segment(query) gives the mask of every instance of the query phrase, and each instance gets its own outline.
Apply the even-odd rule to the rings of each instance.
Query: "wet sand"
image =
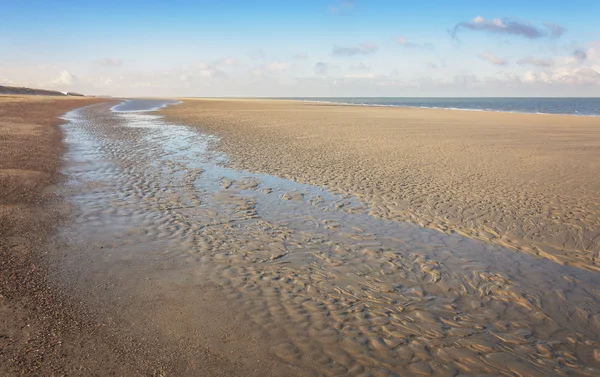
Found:
[[[222,137],[220,146],[230,157],[231,166],[323,186],[333,191],[356,195],[369,206],[371,215],[383,218],[409,222],[444,232],[464,235],[585,269],[600,271],[600,200],[600,118],[526,114],[347,106],[286,101],[185,99],[183,104],[163,111],[168,120],[197,126],[204,131]]]
[[[202,341],[184,343],[154,336],[146,337],[119,319],[103,315],[103,308],[93,305],[72,294],[67,288],[73,284],[67,277],[57,284],[55,265],[60,262],[54,255],[69,252],[55,237],[73,221],[73,209],[59,189],[68,179],[63,173],[65,148],[61,126],[66,121],[58,118],[68,111],[81,107],[109,101],[105,99],[31,96],[0,96],[0,376],[41,375],[132,376],[141,375],[184,375],[192,369],[196,375],[227,376],[243,375],[249,369],[233,357],[216,354]],[[213,313],[213,317],[228,321],[231,328],[236,329],[236,322],[227,313]],[[220,327],[204,333],[220,340],[225,335]],[[219,296],[205,294],[205,300],[220,300]],[[251,350],[252,340],[248,336],[244,344]],[[88,295],[86,285],[82,296]]]
[[[320,187],[228,167],[229,156],[220,150],[223,141],[194,127],[169,123],[152,112],[114,112],[105,104],[69,113],[64,129],[67,147],[65,173],[69,180],[55,188],[73,207],[71,225],[63,227],[54,239],[50,279],[93,309],[106,325],[115,322],[146,339],[168,341],[174,349],[185,351],[201,343],[218,356],[223,368],[233,364],[242,375],[355,375],[361,376],[450,375],[597,375],[600,367],[600,279],[597,273],[518,252],[495,244],[372,216],[370,207],[352,195],[334,193]],[[183,358],[189,362],[179,370],[188,375],[201,375],[194,357]],[[134,111],[137,103],[131,102],[126,108]]]

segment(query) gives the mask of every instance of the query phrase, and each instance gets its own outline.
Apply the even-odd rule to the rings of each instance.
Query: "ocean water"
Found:
[[[492,98],[488,97],[480,98],[418,98],[396,97],[306,97],[300,98],[286,98],[298,100],[369,106],[406,107],[421,108],[432,108],[481,111],[511,112],[524,113],[559,114],[586,116],[600,116],[600,97],[578,98]]]

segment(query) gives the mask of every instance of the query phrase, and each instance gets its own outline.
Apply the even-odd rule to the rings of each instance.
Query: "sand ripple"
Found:
[[[63,190],[77,208],[75,225],[63,234],[96,246],[93,253],[72,251],[66,258],[76,266],[96,264],[85,277],[99,285],[105,277],[124,278],[131,267],[152,261],[153,268],[175,270],[180,287],[208,279],[255,325],[272,335],[270,354],[282,362],[327,375],[395,376],[414,375],[571,375],[594,376],[600,374],[600,279],[596,274],[485,243],[372,216],[377,207],[367,207],[353,197],[330,193],[318,187],[234,170],[218,165],[227,159],[213,148],[217,140],[187,127],[169,124],[152,114],[114,114],[99,106],[72,113],[66,130],[70,144],[69,184]],[[162,281],[158,277],[145,290],[157,290]],[[163,305],[176,311],[176,301],[164,301]],[[146,312],[160,309],[143,307]]]
[[[296,101],[241,100],[185,100],[185,104],[165,110],[169,120],[197,126],[203,130],[223,137],[222,147],[230,156],[233,167],[260,172],[327,187],[330,191],[355,194],[370,206],[370,214],[383,218],[409,222],[448,233],[455,233],[508,247],[558,262],[600,272],[600,168],[600,118],[417,109],[375,108],[303,103]]]

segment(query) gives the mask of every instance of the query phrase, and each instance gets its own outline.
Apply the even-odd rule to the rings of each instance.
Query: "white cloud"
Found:
[[[522,77],[524,82],[551,85],[568,85],[573,87],[595,85],[600,86],[600,43],[596,43],[590,48],[586,50],[580,48],[577,53],[570,56],[555,58],[555,64],[542,71],[535,72],[531,71],[525,72]]]
[[[228,76],[226,74],[215,67],[206,63],[199,63],[195,65],[195,68],[191,75],[196,74],[201,77],[208,78],[224,78]]]
[[[479,59],[480,58],[489,62],[495,65],[507,65],[508,61],[505,59],[488,52],[484,52],[479,55]]]
[[[274,61],[264,66],[264,69],[268,72],[274,73],[276,72],[280,72],[284,70],[288,67],[288,64],[285,62],[278,61]]]
[[[69,72],[65,70],[63,70],[60,74],[58,78],[52,81],[51,84],[55,85],[56,86],[63,86],[61,87],[71,86],[77,83],[79,80],[78,78]]]
[[[556,84],[579,85],[600,85],[600,73],[594,69],[590,68],[583,68],[572,70],[563,68],[558,70],[539,72],[527,71],[522,77],[522,81],[529,83]]]

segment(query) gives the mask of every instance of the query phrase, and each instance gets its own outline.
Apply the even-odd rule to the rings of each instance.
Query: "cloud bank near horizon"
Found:
[[[526,56],[513,62],[489,52],[480,53],[476,58],[497,69],[485,74],[466,73],[436,74],[439,70],[448,71],[446,67],[428,63],[423,65],[423,74],[410,77],[397,68],[384,72],[378,72],[370,63],[323,60],[312,64],[302,59],[299,67],[292,56],[289,61],[275,60],[253,65],[238,58],[225,57],[216,64],[200,63],[172,70],[135,72],[124,70],[116,75],[108,72],[91,76],[80,76],[56,67],[20,67],[22,74],[28,73],[31,80],[25,85],[66,91],[129,96],[179,95],[190,96],[395,96],[413,96],[417,93],[426,96],[485,95],[513,96],[528,95],[542,96],[553,95],[597,95],[600,87],[600,42],[591,47],[551,59],[542,57]],[[14,76],[20,73],[13,69]]]

